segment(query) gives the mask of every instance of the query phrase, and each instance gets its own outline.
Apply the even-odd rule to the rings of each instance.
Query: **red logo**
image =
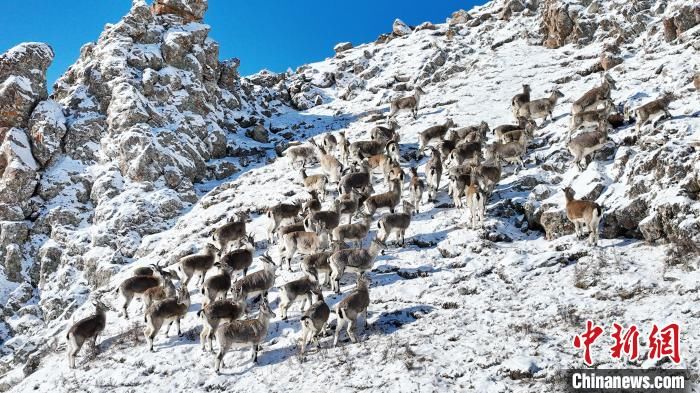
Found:
[[[584,360],[586,364],[591,365],[592,363],[591,355],[590,351],[590,347],[595,341],[603,332],[603,328],[599,326],[593,325],[593,322],[587,319],[586,324],[587,327],[586,330],[582,335],[574,337],[573,346],[577,348],[585,347],[584,354]]]
[[[680,362],[679,343],[680,328],[678,324],[672,323],[659,330],[656,324],[653,325],[652,330],[649,336],[649,342],[650,350],[649,359],[658,359],[667,356],[676,364]]]
[[[676,323],[672,323],[660,329],[656,324],[654,324],[649,335],[649,359],[660,359],[666,356],[676,364],[680,363],[680,326]],[[639,356],[639,339],[640,333],[636,325],[632,325],[626,329],[621,325],[617,323],[613,323],[614,332],[610,335],[615,342],[610,348],[610,354],[613,359],[621,359],[624,354],[630,360],[636,360]],[[591,353],[591,347],[604,331],[602,327],[594,324],[591,320],[587,320],[585,332],[574,337],[573,346],[578,349],[584,349],[584,362],[589,366],[593,364]]]
[[[611,356],[616,359],[620,359],[622,353],[626,354],[629,360],[634,360],[638,358],[639,334],[636,325],[632,325],[629,329],[624,332],[622,336],[623,327],[616,323],[612,323],[615,331],[611,336],[615,341],[615,345],[611,346]]]

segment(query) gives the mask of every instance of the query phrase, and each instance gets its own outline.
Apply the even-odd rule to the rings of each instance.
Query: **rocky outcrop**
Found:
[[[552,240],[562,236],[570,234],[574,232],[574,225],[567,219],[566,212],[563,208],[553,207],[541,213],[540,219],[540,223],[544,230],[546,239]]]
[[[541,26],[544,36],[544,45],[549,48],[557,48],[569,43],[590,40],[592,33],[591,29],[584,28],[580,22],[582,15],[582,9],[578,7],[572,7],[569,3],[565,3],[557,0],[546,0],[543,5]]]
[[[36,107],[32,114],[28,124],[29,132],[32,142],[32,152],[35,158],[42,167],[45,167],[54,161],[57,156],[61,153],[61,144],[66,133],[66,120],[61,106],[52,100],[47,100],[39,103]]]
[[[624,61],[620,56],[607,52],[601,55],[600,64],[603,70],[607,71],[620,64]]]
[[[664,34],[664,38],[669,42],[673,41],[686,31],[700,23],[700,5],[694,4],[690,4],[681,7],[673,12],[670,16],[663,19]]]
[[[400,19],[395,19],[392,26],[392,33],[396,36],[404,36],[412,33],[412,29]]]
[[[0,128],[7,127],[25,127],[32,111],[37,103],[47,97],[45,74],[54,56],[53,50],[48,45],[41,43],[23,43],[12,48],[0,56]]]
[[[230,147],[231,139],[245,138],[242,134],[230,137],[238,128],[237,120],[250,122],[252,139],[266,143],[277,137],[261,125],[272,113],[268,104],[273,100],[292,105],[285,82],[286,74],[271,74],[245,81],[238,75],[239,59],[219,61],[219,45],[208,37],[210,27],[200,22],[208,5],[206,0],[154,0],[152,7],[141,0],[135,0],[128,14],[118,23],[107,25],[99,40],[82,46],[78,60],[56,83],[51,99],[47,99],[45,72],[54,55],[46,44],[30,43],[17,46],[0,57],[0,270],[7,280],[41,286],[41,298],[34,301],[38,320],[49,321],[85,301],[81,294],[106,283],[121,265],[131,261],[145,236],[166,230],[185,207],[197,201],[194,184],[209,179],[223,180],[241,169],[227,154],[235,149],[241,157],[250,154],[247,145]],[[26,343],[17,353],[27,350],[28,356],[44,344],[38,341]],[[317,92],[311,81],[305,81],[312,105],[316,103]],[[29,301],[24,296],[14,302]],[[27,357],[17,356],[15,362]]]
[[[334,49],[335,53],[338,54],[347,50],[352,49],[353,46],[351,42],[343,42],[336,44],[333,49]]]
[[[47,97],[45,73],[54,56],[52,49],[47,44],[37,43],[25,43],[12,48],[0,56],[0,220],[21,220],[33,213],[35,208],[29,204],[38,182],[38,171],[60,147],[60,142],[65,130],[65,120],[60,113],[53,112],[51,101],[40,102]],[[13,280],[18,280],[21,256],[20,243],[16,243],[0,253],[0,261],[5,260],[6,270]]]
[[[0,221],[0,264],[4,269],[8,281],[19,282],[23,281],[22,272],[22,263],[24,258],[22,254],[22,246],[28,238],[29,230],[29,224],[25,221]]]
[[[22,207],[26,215],[27,201],[33,195],[37,182],[37,174],[38,166],[31,152],[31,147],[25,131],[19,128],[12,128],[7,130],[0,146],[0,173],[2,173],[0,180],[0,203],[9,204],[16,204]]]
[[[461,9],[452,13],[451,17],[447,19],[450,26],[455,25],[463,24],[466,23],[472,19],[472,16],[466,11],[462,9]]]
[[[152,7],[153,13],[156,15],[165,15],[169,14],[176,15],[182,18],[185,23],[188,23],[194,21],[201,21],[208,7],[208,0],[154,0]]]

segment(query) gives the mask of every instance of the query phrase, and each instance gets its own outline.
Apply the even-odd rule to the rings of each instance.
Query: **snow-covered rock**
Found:
[[[392,27],[392,31],[394,35],[399,36],[404,36],[412,33],[411,29],[406,23],[401,20],[397,18],[397,19],[394,20]]]
[[[353,46],[351,42],[343,42],[336,44],[333,48],[336,54],[343,52],[352,48]]]
[[[17,45],[6,52],[0,55],[0,127],[25,127],[31,113],[38,101],[47,98],[45,74],[54,56],[53,50],[47,44],[30,42]]]

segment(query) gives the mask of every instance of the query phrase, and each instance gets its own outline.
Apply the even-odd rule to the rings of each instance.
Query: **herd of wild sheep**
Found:
[[[447,192],[457,208],[466,208],[469,228],[483,227],[486,204],[502,176],[502,163],[514,164],[514,172],[522,168],[529,141],[538,128],[536,120],[547,121],[563,94],[555,88],[547,98],[530,100],[530,86],[523,84],[523,91],[512,98],[512,108],[517,124],[500,125],[492,130],[496,141],[485,143],[490,129],[486,122],[458,128],[450,118],[419,133],[418,158],[429,152],[422,179],[416,166],[409,167],[408,197],[402,198],[405,173],[401,165],[400,136],[396,115],[407,110],[416,119],[424,90],[416,86],[414,94],[391,102],[388,125],[373,127],[370,140],[349,141],[344,132],[326,135],[286,149],[285,156],[293,168],[300,167],[300,181],[311,196],[309,200],[281,204],[267,209],[268,245],[276,244],[281,258],[277,265],[266,251],[259,259],[263,268],[249,274],[256,247],[254,238],[246,232],[247,212],[238,212],[234,218],[214,231],[211,243],[207,243],[200,253],[183,257],[170,270],[158,265],[140,267],[116,289],[122,301],[122,317],[128,318],[128,307],[134,296],[142,300],[148,347],[153,351],[153,340],[164,324],[166,337],[174,321],[180,334],[180,321],[190,308],[189,281],[197,275],[202,308],[197,313],[203,326],[200,337],[202,350],[214,351],[214,337],[219,348],[213,366],[218,373],[225,353],[232,347],[251,346],[255,362],[261,343],[265,340],[270,319],[276,316],[267,300],[267,293],[275,286],[276,268],[285,264],[291,272],[297,253],[304,257],[297,263],[305,276],[279,286],[279,312],[286,321],[290,305],[301,301],[301,354],[311,342],[319,346],[319,339],[325,336],[331,310],[324,300],[322,288],[327,287],[339,294],[344,273],[357,273],[357,286],[335,306],[336,326],[333,345],[337,345],[340,333],[347,325],[347,334],[353,343],[358,341],[355,330],[360,315],[366,326],[370,281],[366,272],[372,269],[375,259],[387,246],[387,238],[393,234],[398,246],[404,246],[406,230],[423,203],[436,200],[444,173],[449,181]],[[588,159],[608,141],[609,115],[617,109],[610,97],[616,83],[607,74],[600,85],[588,91],[572,104],[568,146],[574,162],[581,170],[586,167]],[[575,191],[568,186],[564,191],[567,217],[575,226],[577,236],[582,237],[586,226],[590,243],[596,246],[602,209],[596,202],[575,199]],[[95,299],[96,314],[76,322],[67,333],[69,367],[74,368],[76,355],[85,341],[94,343],[106,324],[106,310],[111,307]],[[667,94],[624,115],[636,117],[638,130],[659,113],[669,117],[668,106],[674,95]],[[240,319],[247,314],[248,300],[260,295],[258,316],[253,319]],[[378,221],[378,235],[364,247],[374,216],[378,211],[384,213]],[[375,174],[389,191],[375,193]],[[316,164],[320,167],[319,173],[307,174],[307,167]],[[172,283],[179,279],[179,289]]]

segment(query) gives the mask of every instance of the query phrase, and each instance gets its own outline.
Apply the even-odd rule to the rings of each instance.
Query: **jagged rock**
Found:
[[[404,36],[412,33],[412,31],[410,27],[402,21],[401,20],[397,18],[393,23],[392,27],[392,31],[394,35],[399,36]]]
[[[246,133],[247,136],[256,141],[262,143],[269,143],[269,133],[263,124],[257,124],[250,130]]]
[[[33,297],[33,290],[32,286],[28,282],[22,283],[16,288],[11,292],[6,303],[3,311],[7,314],[9,312],[16,312]]]
[[[601,57],[600,63],[602,67],[602,69],[606,71],[622,63],[623,59],[621,57],[608,53],[604,53]]]
[[[107,113],[107,124],[112,132],[119,131],[124,131],[139,123],[146,123],[150,118],[147,108],[148,103],[144,96],[131,84],[124,82],[116,86],[113,93],[113,98],[110,103]]]
[[[664,35],[666,41],[670,42],[676,39],[679,35],[692,28],[700,22],[700,5],[686,5],[675,11],[673,15],[663,19]]]
[[[0,263],[4,268],[5,275],[10,282],[21,282],[22,278],[21,274],[22,270],[22,260],[23,260],[21,248],[18,244],[9,244],[1,254],[0,252]]]
[[[653,212],[639,223],[639,229],[646,240],[652,242],[662,239],[666,239],[676,244],[688,252],[698,252],[697,245],[700,244],[700,214],[694,206],[686,201],[674,201],[657,206],[655,212]]]
[[[525,6],[520,0],[511,0],[506,4],[505,9],[507,9],[512,13],[516,13],[524,11],[526,7]]]
[[[13,243],[17,244],[21,244],[26,241],[29,233],[29,226],[27,222],[23,221],[5,221],[0,223],[0,246],[6,247]]]
[[[60,265],[61,257],[64,251],[54,242],[46,242],[40,249],[38,253],[38,262],[40,263],[39,282],[40,287],[42,287],[52,274],[55,273]]]
[[[391,35],[387,34],[380,34],[376,40],[375,39],[375,44],[383,44],[388,42],[392,40],[393,38]]]
[[[23,206],[33,194],[37,183],[37,164],[31,153],[30,144],[24,131],[17,128],[11,128],[6,134],[0,145],[0,174],[2,174],[2,178],[0,178],[0,203],[4,203],[17,206]]]
[[[224,130],[217,126],[212,128],[208,134],[208,139],[211,145],[211,158],[222,158],[226,156],[227,143],[226,134]]]
[[[448,24],[451,25],[463,24],[471,20],[472,18],[470,14],[466,11],[462,9],[461,8],[460,10],[453,12],[450,18],[448,18]]]
[[[240,63],[240,59],[234,58],[219,63],[219,74],[218,83],[219,87],[226,89],[230,91],[238,91],[240,84],[240,76],[238,70]]]
[[[23,220],[24,216],[20,207],[11,204],[5,203],[0,203],[0,221],[16,221]]]
[[[25,127],[32,111],[38,102],[47,97],[45,74],[54,56],[53,50],[48,45],[41,43],[23,43],[12,48],[0,56],[0,127]]]
[[[422,23],[415,28],[415,31],[428,30],[435,30],[438,28],[432,23],[427,21]]]
[[[281,81],[285,77],[284,74],[278,74],[267,70],[263,70],[249,77],[248,80],[255,85],[271,88]]]
[[[221,161],[209,166],[209,170],[211,173],[211,177],[216,178],[214,179],[221,180],[227,178],[239,171],[239,168],[234,164],[228,161]]]
[[[634,199],[624,206],[615,210],[614,212],[606,212],[605,220],[603,220],[603,231],[617,234],[614,236],[621,236],[637,238],[641,238],[642,236],[638,226],[648,215],[648,205],[644,198],[639,197]],[[605,227],[609,225],[608,222],[615,225],[614,230],[605,231]],[[615,219],[613,220],[608,220],[609,215],[614,215]]]
[[[696,91],[700,91],[700,72],[696,73],[693,79],[693,84],[696,90]]]
[[[205,13],[208,7],[208,0],[154,0],[152,7],[153,13],[156,15],[173,14],[181,17],[185,23],[202,20]]]
[[[333,86],[335,83],[335,74],[328,72],[324,72],[313,76],[310,82],[312,86],[323,88],[327,88]]]
[[[596,30],[597,26],[593,20],[584,18],[581,14],[581,9],[568,3],[561,2],[558,0],[545,0],[543,7],[541,26],[541,30],[545,38],[543,45],[549,48],[558,48],[568,43],[587,43],[592,37]]]
[[[160,49],[164,60],[169,64],[179,68],[187,69],[192,65],[187,63],[191,60],[191,53],[193,49],[194,41],[194,35],[190,32],[171,29],[164,36],[163,42]]]
[[[483,22],[490,20],[492,18],[492,14],[488,13],[484,13],[473,19],[468,25],[470,27],[476,27],[480,26]]]
[[[334,48],[335,53],[338,54],[353,48],[353,46],[351,42],[342,42],[335,45]]]
[[[62,108],[53,100],[47,100],[39,103],[33,112],[29,121],[29,132],[32,137],[32,151],[35,158],[41,166],[45,166],[60,153],[61,145],[63,138],[66,133],[66,120],[63,114]]]
[[[551,208],[543,212],[540,218],[540,222],[545,231],[547,240],[552,240],[567,234],[574,232],[574,226],[567,218],[565,210],[560,208]]]

